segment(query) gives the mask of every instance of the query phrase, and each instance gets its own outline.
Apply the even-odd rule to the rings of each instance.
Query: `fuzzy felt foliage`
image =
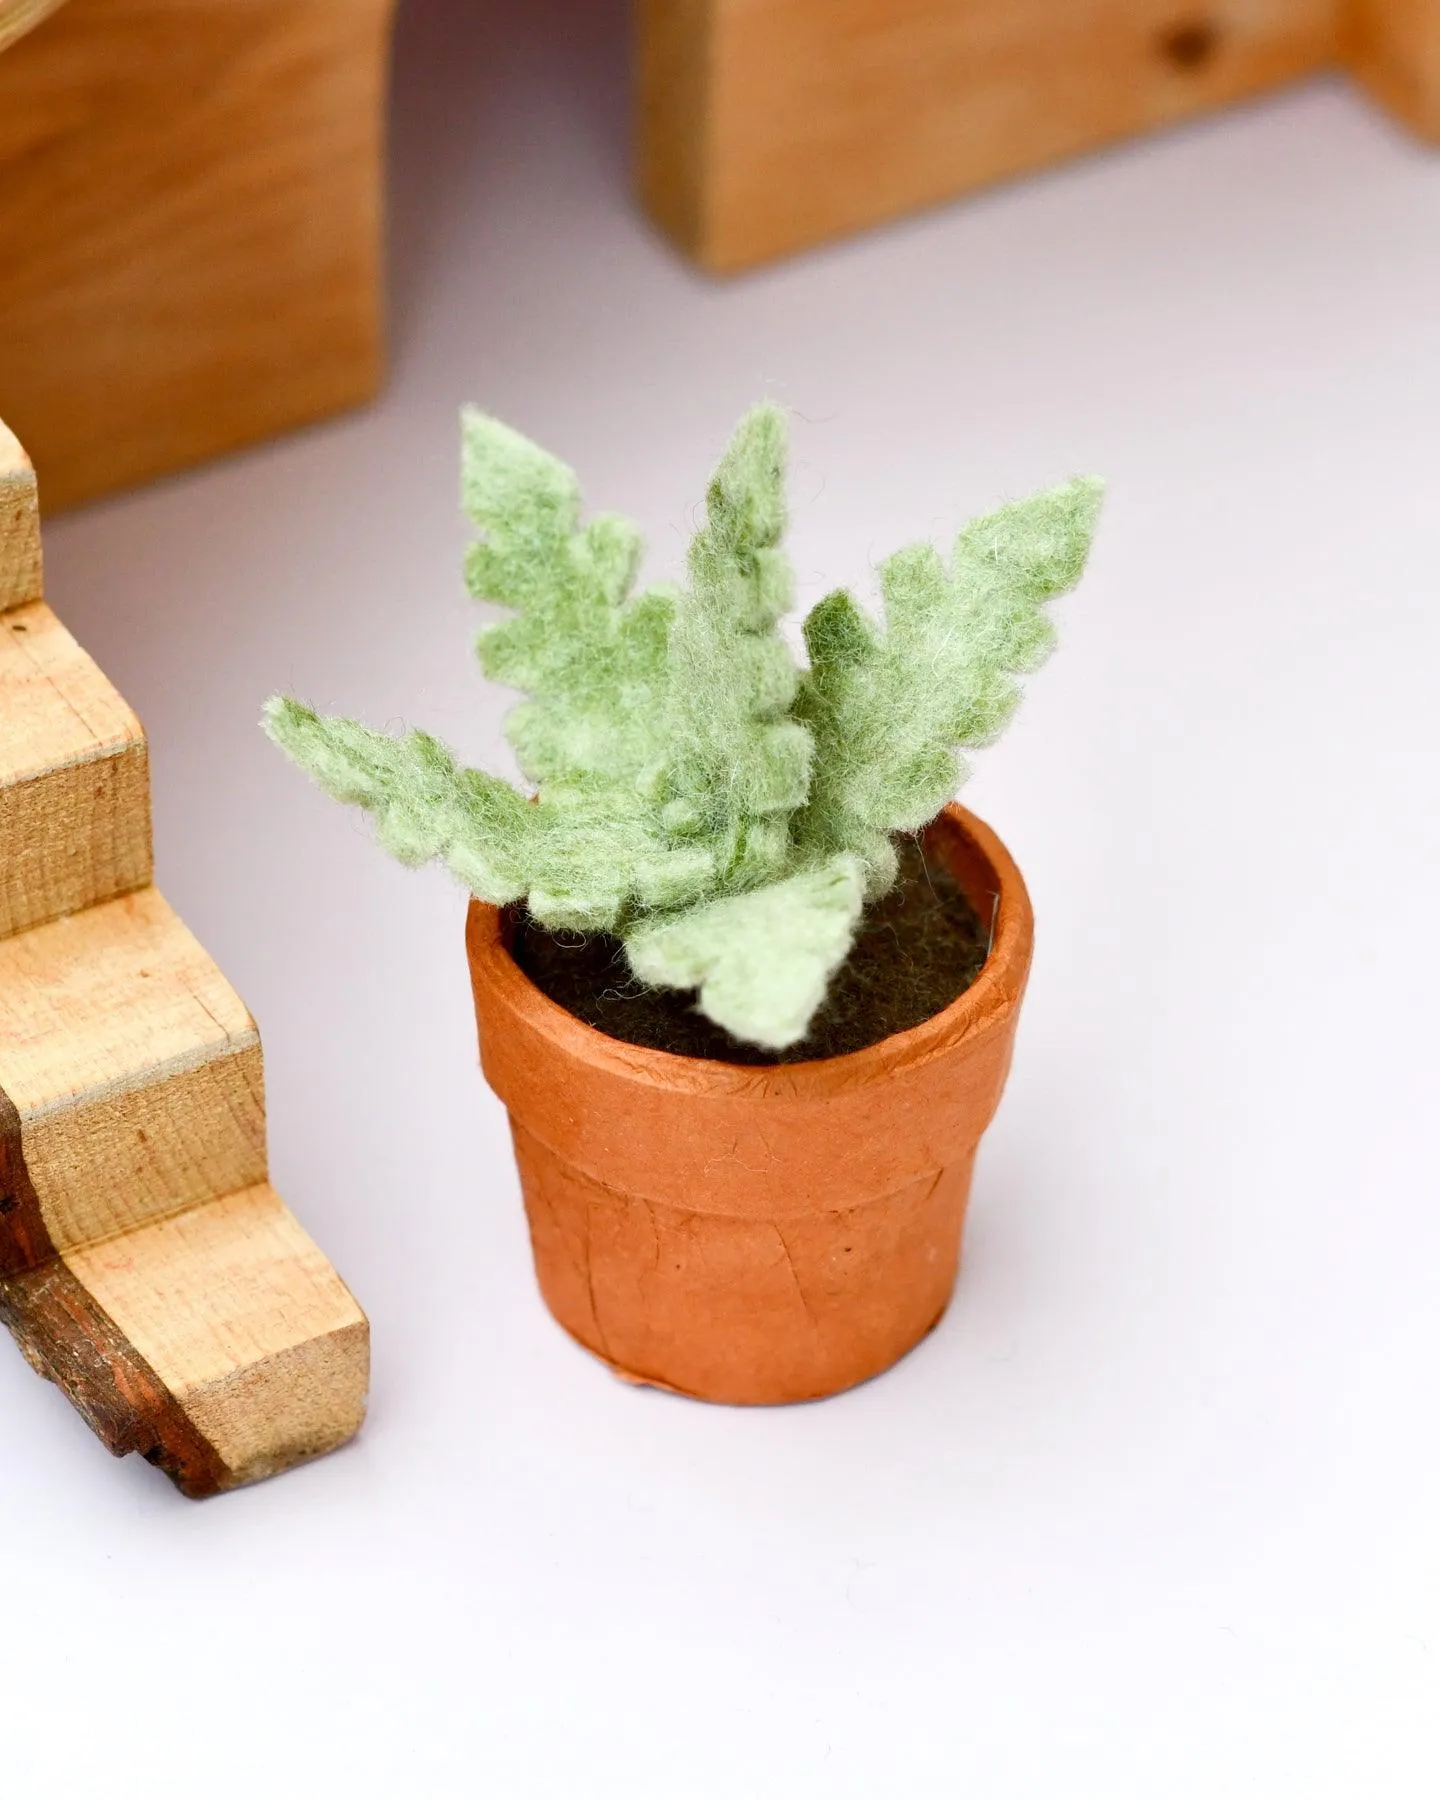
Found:
[[[894,878],[893,833],[916,831],[936,815],[965,780],[959,749],[991,744],[1002,732],[1021,696],[1015,676],[1036,669],[1053,647],[1054,631],[1043,605],[1072,587],[1082,575],[1104,493],[1100,481],[1081,478],[1007,506],[967,526],[959,535],[948,568],[934,547],[919,544],[893,554],[880,567],[885,623],[882,632],[843,590],[817,604],[804,625],[810,667],[801,685],[795,712],[815,737],[814,778],[796,827],[796,843],[816,854],[851,851],[866,862],[871,892],[883,892]]]
[[[1081,479],[1003,508],[962,530],[948,564],[928,545],[902,550],[882,564],[883,629],[842,591],[819,603],[804,625],[810,667],[800,670],[777,626],[792,603],[792,576],[784,554],[786,422],[778,408],[760,404],[743,418],[711,481],[684,588],[636,586],[643,545],[635,526],[612,514],[582,522],[578,484],[567,467],[499,421],[471,409],[462,414],[462,502],[481,534],[466,558],[469,591],[509,613],[482,630],[477,648],[484,673],[528,696],[511,710],[506,731],[533,796],[486,772],[460,768],[444,745],[420,730],[397,738],[278,697],[265,707],[266,731],[327,793],[372,813],[381,845],[410,865],[440,859],[473,893],[498,906],[522,900],[543,925],[620,935],[635,975],[653,985],[698,990],[700,1009],[738,1038],[778,1049],[800,1042],[852,940],[863,904],[894,880],[893,833],[917,831],[945,805],[965,775],[958,751],[994,741],[1020,697],[1015,677],[1036,668],[1053,644],[1045,603],[1075,584],[1083,570],[1100,505],[1101,484]]]

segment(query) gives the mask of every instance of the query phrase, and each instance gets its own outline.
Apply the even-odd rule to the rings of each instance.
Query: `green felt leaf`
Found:
[[[1084,570],[1104,490],[1100,481],[1081,478],[1002,508],[961,531],[948,569],[935,549],[923,545],[901,550],[880,566],[885,627],[882,631],[844,591],[833,593],[813,610],[804,626],[810,664],[794,709],[815,735],[815,770],[808,801],[794,829],[801,851],[823,854],[847,849],[863,857],[870,871],[871,892],[884,890],[894,875],[891,833],[920,829],[954,794],[965,775],[957,750],[991,743],[1003,728],[1021,695],[1013,676],[1035,669],[1052,648],[1053,632],[1042,606],[1076,584]]]
[[[408,866],[439,859],[476,895],[498,906],[524,898],[539,921],[559,930],[611,930],[634,903],[644,907],[675,906],[713,885],[713,860],[703,847],[657,842],[649,816],[637,805],[627,810],[610,790],[568,791],[559,800],[528,801],[505,781],[477,770],[459,769],[447,748],[421,730],[396,737],[338,718],[323,718],[293,700],[276,698],[264,710],[267,734],[332,797],[365,808],[375,818],[377,842]]]
[[[779,1051],[802,1040],[824,996],[829,978],[849,952],[863,903],[865,870],[859,858],[842,855],[768,885],[703,904],[673,918],[646,922],[631,930],[625,940],[629,963],[636,976],[654,986],[699,990],[699,1010],[737,1037]]]
[[[333,798],[366,808],[375,817],[377,841],[400,861],[413,866],[439,857],[479,897],[501,906],[521,897],[528,887],[535,826],[533,811],[508,783],[479,771],[459,770],[446,747],[419,730],[398,739],[342,718],[323,718],[294,700],[278,697],[267,703],[262,718],[267,734]]]
[[[665,758],[664,711],[668,677],[667,648],[675,597],[661,590],[632,592],[643,551],[642,535],[627,519],[603,514],[581,530],[579,485],[569,468],[496,419],[469,408],[462,414],[462,499],[469,516],[485,536],[467,552],[466,579],[472,595],[508,607],[515,616],[483,629],[477,647],[484,673],[533,697],[513,710],[506,728],[524,775],[537,783],[588,781],[590,790],[655,786]]]
[[[678,606],[670,631],[667,704],[666,825],[678,835],[712,844],[721,873],[743,887],[771,879],[785,869],[789,851],[788,817],[807,796],[812,745],[809,732],[789,716],[799,676],[795,662],[776,625],[792,602],[792,573],[779,545],[785,524],[786,419],[778,407],[760,404],[742,419],[708,488],[706,524],[694,539],[689,556],[690,588]]]

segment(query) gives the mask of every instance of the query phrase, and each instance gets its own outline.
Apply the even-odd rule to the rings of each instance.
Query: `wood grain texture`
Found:
[[[1350,58],[1358,76],[1387,108],[1417,133],[1440,142],[1440,0],[1352,0]]]
[[[0,939],[143,886],[150,881],[152,867],[147,748],[138,719],[45,604],[36,600],[0,614]]]
[[[60,1250],[102,1239],[263,1179],[265,1168],[263,1077],[258,1033],[238,997],[155,887],[0,942],[0,1083],[20,1116],[23,1154],[51,1242]]]
[[[42,592],[42,565],[37,486],[31,462],[13,433],[0,419],[0,615],[10,608],[39,600]]]
[[[381,375],[380,249],[385,82],[392,0],[74,0],[0,57],[0,405],[33,456],[52,509],[183,465],[365,400]]]
[[[35,1371],[57,1385],[113,1455],[140,1454],[168,1474],[185,1493],[198,1499],[223,1490],[228,1485],[223,1460],[186,1416],[177,1400],[61,1259],[54,1257],[35,1268],[0,1280],[0,1316]]]
[[[739,268],[1124,136],[1244,97],[1338,59],[1344,34],[1340,0],[903,0],[641,0],[641,189],[654,216],[703,264],[718,271]]]
[[[24,1158],[21,1115],[9,1096],[0,1088],[0,1276],[23,1272],[37,1267],[54,1257],[56,1251],[48,1233],[41,1205]]]
[[[115,1239],[64,1255],[66,1266],[147,1365],[158,1373],[183,1412],[219,1456],[230,1486],[265,1477],[336,1447],[354,1433],[363,1409],[368,1371],[368,1334],[363,1314],[324,1257],[269,1186],[260,1184]]]
[[[258,1033],[242,1001],[150,881],[149,798],[145,739],[132,712],[38,597],[0,611],[0,898],[7,935],[0,939],[0,1315],[35,1368],[55,1382],[117,1456],[139,1451],[195,1498],[263,1478],[348,1441],[363,1419],[369,1352],[368,1324],[348,1291],[266,1182],[263,1074]],[[28,533],[0,540],[0,582],[27,591]],[[16,451],[9,466],[28,476]]]

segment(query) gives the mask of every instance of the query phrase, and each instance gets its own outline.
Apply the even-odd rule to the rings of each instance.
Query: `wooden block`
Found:
[[[33,601],[0,614],[0,939],[148,884],[152,869],[147,749],[140,722],[43,601]]]
[[[1338,59],[1343,38],[1339,0],[1059,0],[641,0],[641,189],[652,216],[706,267],[726,271],[802,247],[1126,135],[1249,95]]]
[[[60,1252],[110,1237],[263,1179],[265,1168],[263,1081],[258,1033],[243,1003],[154,887],[0,942],[0,1087],[18,1115],[20,1147],[47,1241]],[[0,1228],[0,1269],[17,1260],[6,1257]]]
[[[245,1008],[153,887],[0,943],[0,1315],[37,1371],[56,1382],[115,1454],[142,1453],[197,1499],[272,1475],[348,1442],[363,1421],[369,1362],[368,1323],[347,1289],[264,1180],[263,1083],[258,1039]]]
[[[0,0],[0,51],[30,30],[58,6],[63,0]]]
[[[134,482],[363,401],[375,391],[381,370],[380,245],[384,103],[392,0],[72,0],[0,57],[0,404],[36,462],[51,509]]]
[[[42,592],[42,567],[37,488],[33,469],[16,437],[0,419],[0,612],[38,600]]]
[[[1440,0],[1352,0],[1350,56],[1357,75],[1382,102],[1414,131],[1433,140],[1440,140]]]
[[[170,1473],[182,1490],[196,1498],[272,1475],[347,1442],[362,1423],[368,1379],[368,1326],[355,1301],[270,1187],[261,1184],[111,1240],[64,1254],[32,1272],[0,1282],[0,1307],[33,1364],[56,1380],[117,1455],[136,1449]]]
[[[59,1385],[113,1452],[145,1454],[195,1498],[265,1477],[345,1443],[361,1425],[368,1381],[369,1325],[343,1284],[266,1183],[263,1075],[258,1035],[244,1005],[150,881],[149,797],[144,737],[132,712],[41,600],[34,475],[13,436],[0,424],[0,730],[0,1315],[34,1367]]]

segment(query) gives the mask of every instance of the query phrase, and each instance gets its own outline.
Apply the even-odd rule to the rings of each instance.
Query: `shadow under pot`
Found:
[[[768,1405],[820,1398],[858,1384],[890,1367],[937,1325],[954,1291],[975,1153],[1003,1090],[1032,952],[1033,915],[1020,872],[996,836],[967,810],[951,804],[925,832],[925,856],[945,863],[980,916],[995,922],[981,973],[954,1002],[922,1023],[853,1053],[818,1061],[752,1066],[686,1057],[622,1042],[590,1027],[542,993],[509,955],[507,916],[478,900],[469,907],[467,943],[484,1073],[509,1113],[540,1289],[555,1319],[620,1377],[718,1403]]]

